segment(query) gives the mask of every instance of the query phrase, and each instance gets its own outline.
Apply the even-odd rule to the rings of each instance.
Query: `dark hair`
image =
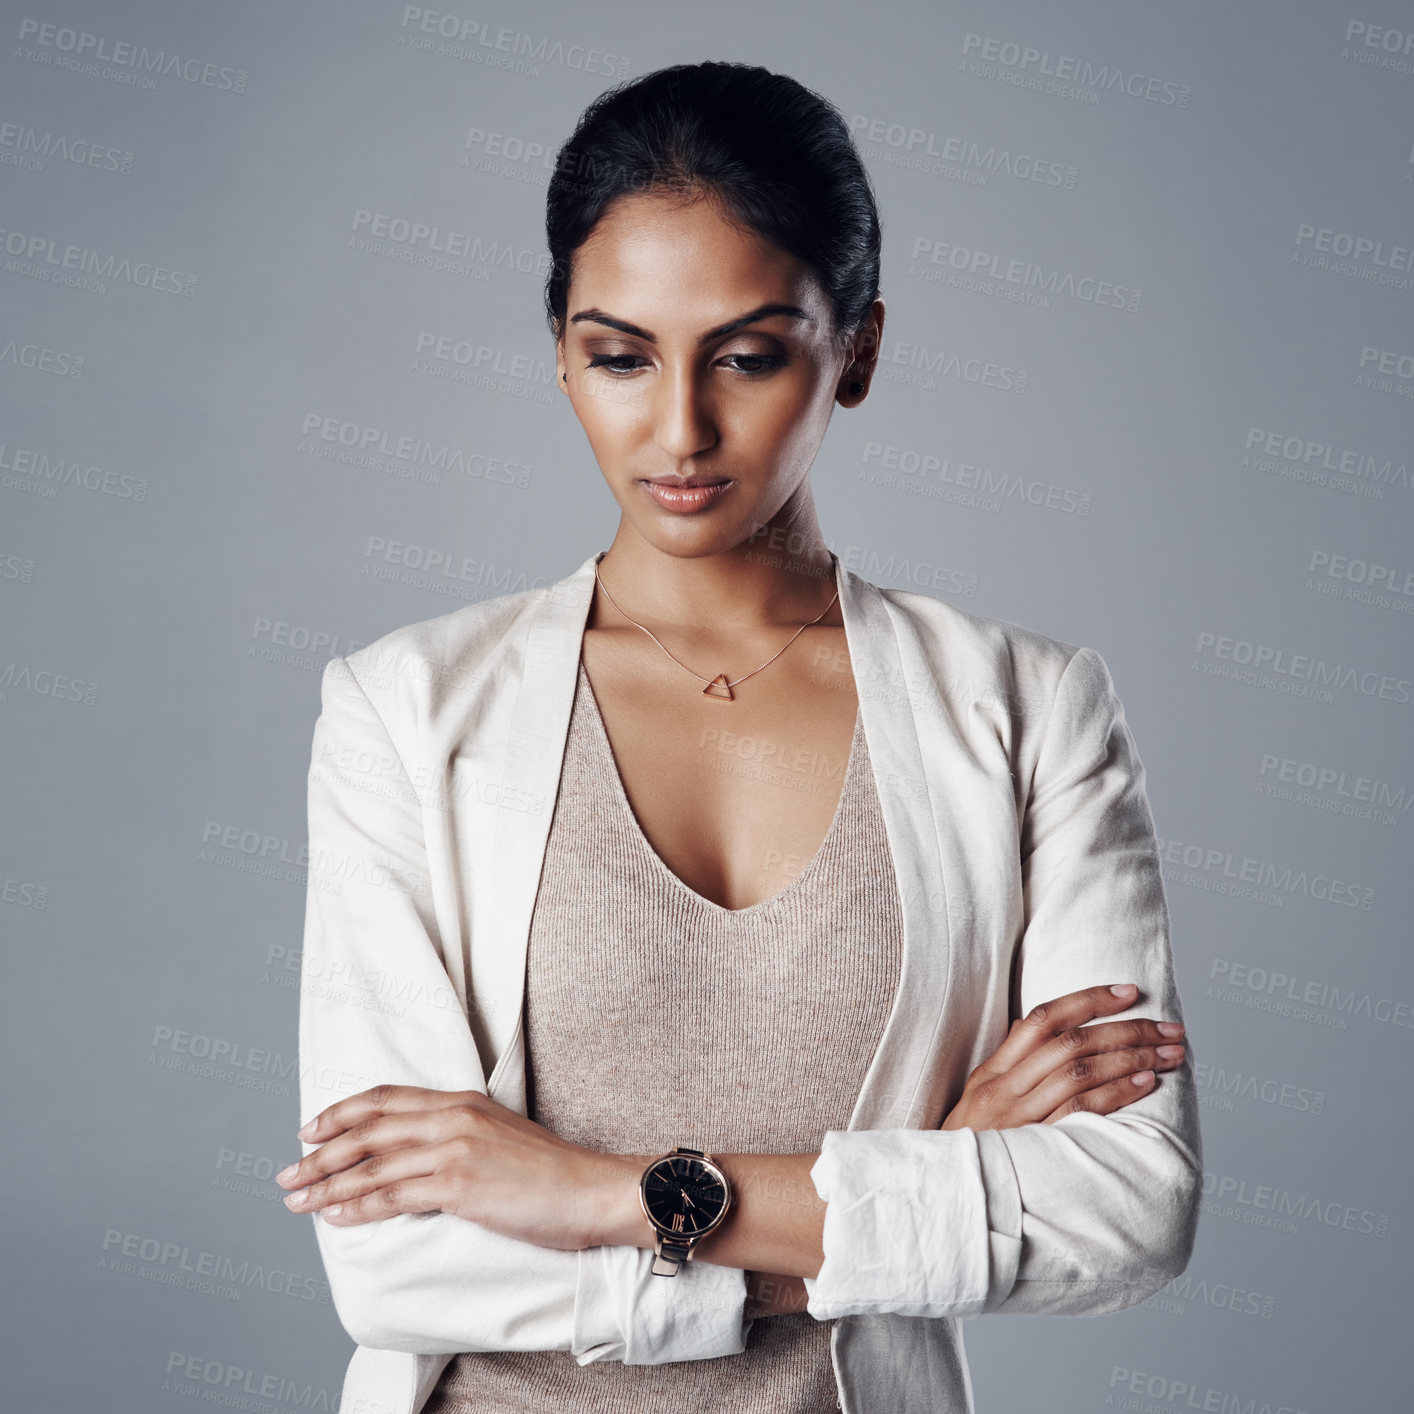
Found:
[[[657,190],[706,196],[720,203],[725,215],[803,262],[813,271],[829,298],[837,336],[855,332],[879,292],[881,230],[872,184],[842,115],[831,102],[790,77],[742,63],[709,61],[666,67],[610,88],[591,102],[559,152],[547,192],[546,231],[551,263],[544,291],[550,331],[558,338],[564,329],[573,257],[617,197]]]

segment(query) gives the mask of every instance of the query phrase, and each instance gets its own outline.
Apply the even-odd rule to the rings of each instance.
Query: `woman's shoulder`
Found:
[[[1012,620],[963,608],[958,604],[917,590],[875,585],[896,618],[907,624],[934,674],[944,673],[947,696],[998,696],[1019,706],[1051,703],[1063,676],[1077,658],[1085,666],[1103,662],[1095,651],[1077,643]]]
[[[917,656],[911,664],[910,685],[920,683],[912,696],[943,710],[950,730],[965,730],[969,722],[1007,745],[1014,773],[1027,780],[1043,741],[1050,740],[1062,755],[1071,749],[1090,754],[1104,750],[1110,733],[1126,716],[1108,665],[1100,651],[998,616],[981,614],[918,591],[879,587],[904,641],[911,639]]]
[[[435,710],[453,685],[462,690],[479,682],[494,682],[507,654],[515,652],[530,621],[559,586],[551,584],[501,594],[393,628],[335,661],[340,674],[348,674],[375,704],[393,709],[416,706],[418,717]]]

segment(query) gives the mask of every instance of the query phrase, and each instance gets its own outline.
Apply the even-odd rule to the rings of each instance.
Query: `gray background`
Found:
[[[812,474],[827,539],[857,572],[1100,649],[1112,669],[1146,766],[1165,862],[1176,958],[1203,1089],[1208,1197],[1191,1271],[1144,1306],[1101,1320],[984,1318],[966,1329],[979,1410],[1406,1409],[1408,1384],[1411,723],[1411,412],[1414,402],[1414,11],[1402,3],[812,5],[501,4],[430,12],[470,32],[460,51],[392,3],[4,5],[0,29],[0,730],[4,740],[0,904],[4,973],[4,1406],[22,1410],[331,1409],[351,1347],[329,1302],[309,1219],[288,1214],[269,1175],[297,1155],[295,1052],[306,772],[322,662],[400,625],[567,573],[611,538],[617,513],[554,375],[540,308],[546,165],[585,104],[611,82],[672,62],[731,57],[786,71],[832,98],[857,126],[886,223],[887,354],[867,405],[836,416]],[[425,240],[374,243],[362,212],[435,227],[473,245],[458,269],[438,268]],[[974,261],[1036,272],[1055,292],[965,274]],[[399,455],[416,438],[443,469]],[[418,569],[441,552],[458,574]]]

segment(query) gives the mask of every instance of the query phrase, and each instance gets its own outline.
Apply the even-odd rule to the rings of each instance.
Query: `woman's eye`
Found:
[[[621,375],[634,371],[634,367],[643,362],[638,356],[630,355],[620,355],[600,354],[592,357],[587,368],[606,368],[612,374]],[[623,367],[619,365],[634,365],[629,367]]]
[[[750,375],[766,373],[784,365],[787,361],[783,355],[771,354],[736,354],[727,356],[727,361],[736,363],[738,367],[737,371]]]

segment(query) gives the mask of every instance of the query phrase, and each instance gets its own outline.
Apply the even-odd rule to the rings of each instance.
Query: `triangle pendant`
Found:
[[[716,700],[734,700],[734,695],[725,674],[718,674],[703,691],[703,695]]]

